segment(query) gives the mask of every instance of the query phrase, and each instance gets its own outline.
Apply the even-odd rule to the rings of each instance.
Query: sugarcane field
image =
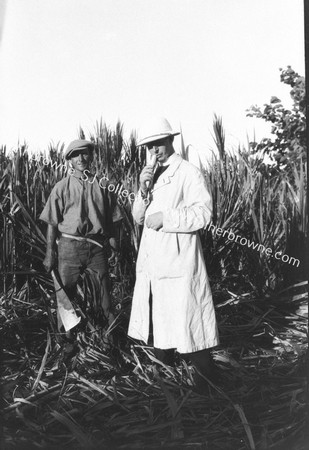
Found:
[[[87,133],[82,127],[72,139],[90,141],[94,147],[89,173],[95,174],[100,187],[114,196],[119,216],[116,236],[119,246],[116,257],[110,248],[107,255],[113,318],[107,322],[106,316],[96,313],[100,295],[88,271],[80,274],[74,296],[68,294],[56,272],[46,271],[43,264],[47,242],[47,225],[40,216],[56,183],[70,175],[65,145],[51,143],[45,152],[32,154],[24,142],[11,151],[4,145],[0,148],[1,279],[0,283],[1,357],[1,448],[6,450],[23,449],[157,449],[161,448],[219,450],[305,450],[309,442],[308,425],[308,303],[308,272],[306,246],[308,226],[306,132],[304,78],[289,67],[281,71],[281,81],[291,94],[294,108],[286,109],[275,96],[263,108],[253,107],[246,114],[272,123],[274,139],[252,142],[232,149],[226,145],[224,124],[220,116],[213,116],[213,154],[207,164],[202,164],[182,134],[175,138],[181,142],[180,157],[198,167],[208,188],[212,201],[212,217],[207,226],[198,231],[212,294],[220,342],[211,350],[217,376],[206,380],[206,390],[202,393],[195,389],[193,364],[176,353],[175,364],[169,365],[158,359],[151,344],[129,336],[128,332],[136,274],[136,264],[144,227],[134,220],[132,209],[139,192],[140,174],[149,161],[146,145],[138,146],[134,129],[129,139],[125,139],[121,120],[111,127],[100,118]],[[57,302],[62,294],[64,314],[72,308],[76,344],[71,354],[65,351],[65,331],[58,326]],[[266,162],[265,154],[271,155],[272,163]]]

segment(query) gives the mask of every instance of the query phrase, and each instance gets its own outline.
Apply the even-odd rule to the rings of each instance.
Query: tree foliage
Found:
[[[291,110],[285,108],[280,99],[275,96],[271,97],[269,104],[264,104],[264,107],[252,106],[247,111],[247,116],[260,118],[272,124],[271,132],[273,136],[272,138],[264,138],[259,143],[255,142],[250,143],[252,149],[254,153],[261,152],[270,156],[273,160],[278,170],[289,168],[292,162],[300,163],[300,161],[306,159],[306,129],[305,106],[305,78],[294,71],[291,66],[287,66],[287,69],[280,69],[280,78],[282,82],[292,88],[290,92],[293,103]]]

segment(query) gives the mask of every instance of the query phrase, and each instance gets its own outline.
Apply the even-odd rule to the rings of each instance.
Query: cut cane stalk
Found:
[[[153,172],[157,161],[157,158],[155,154],[151,156],[150,163],[151,168],[152,166]],[[152,182],[147,181],[146,183],[147,189],[150,189],[151,183]]]

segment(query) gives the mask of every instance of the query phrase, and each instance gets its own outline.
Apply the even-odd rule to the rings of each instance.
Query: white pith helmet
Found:
[[[137,146],[145,145],[145,144],[170,136],[175,136],[181,133],[173,130],[170,124],[165,117],[160,117],[158,118],[153,118],[145,122],[141,127],[139,131],[140,139],[137,144]]]

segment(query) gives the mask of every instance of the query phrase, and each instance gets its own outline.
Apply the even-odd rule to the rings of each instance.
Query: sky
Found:
[[[290,65],[298,74],[305,75],[304,52],[303,0],[0,0],[0,145],[6,145],[9,151],[25,141],[31,151],[45,150],[51,142],[67,144],[76,137],[80,125],[88,138],[101,118],[113,129],[118,119],[123,123],[126,137],[148,117],[164,115],[175,129],[182,129],[185,145],[192,144],[203,156],[213,148],[212,125],[214,113],[222,117],[228,146],[233,147],[253,139],[255,133],[257,140],[269,134],[269,127],[260,120],[246,118],[246,110],[253,104],[263,106],[274,94],[290,107],[289,87],[280,82],[280,69]],[[176,147],[180,140],[175,139]]]

